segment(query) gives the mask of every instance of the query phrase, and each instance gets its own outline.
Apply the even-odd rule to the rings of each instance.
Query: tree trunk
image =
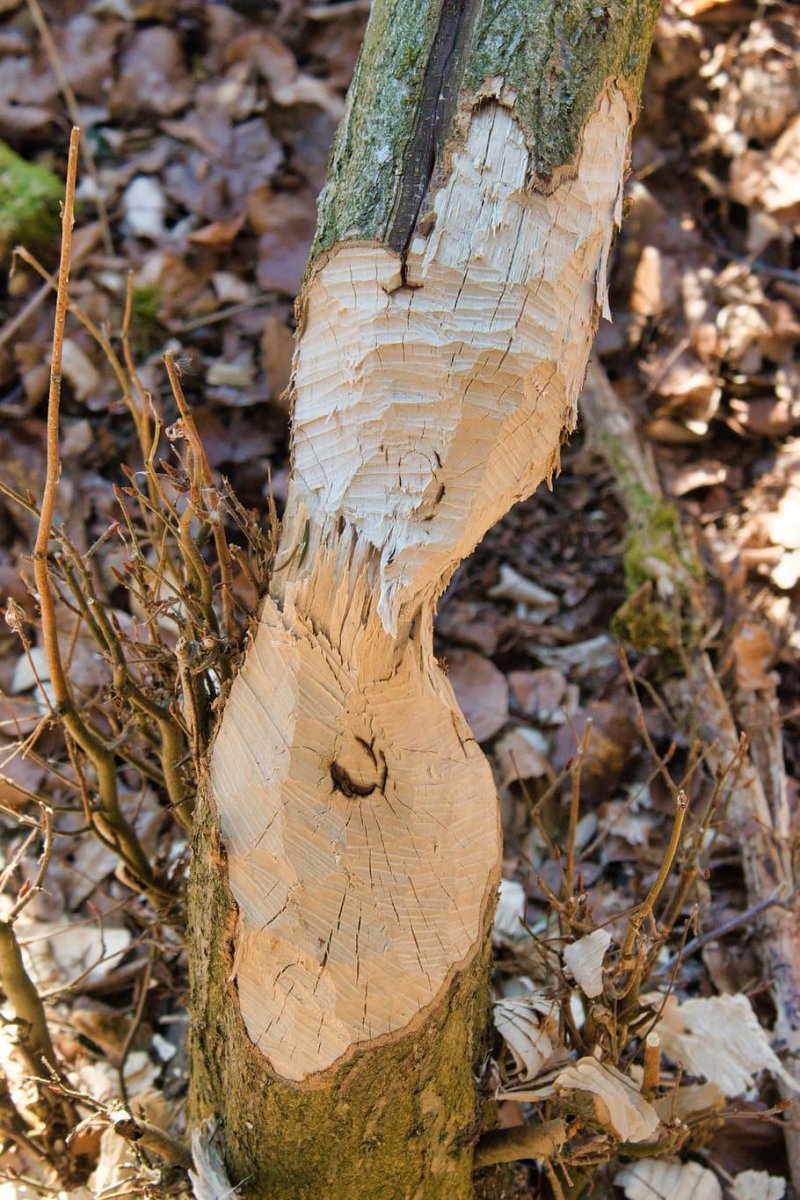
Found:
[[[433,608],[457,566],[498,518],[558,468],[560,443],[572,428],[593,334],[605,300],[606,264],[620,209],[628,142],[657,6],[654,0],[377,0],[334,151],[298,316],[291,483],[272,585],[220,720],[197,815],[190,902],[193,1005],[193,1115],[221,1117],[227,1166],[246,1196],[343,1200],[461,1200],[472,1195],[472,1151],[480,1126],[475,1079],[485,1047],[491,920],[500,873],[501,839],[493,776],[432,653]]]

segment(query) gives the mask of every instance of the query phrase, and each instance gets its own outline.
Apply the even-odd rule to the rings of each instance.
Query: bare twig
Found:
[[[42,829],[44,836],[44,842],[36,875],[32,883],[20,891],[18,898],[12,907],[6,919],[9,924],[14,922],[34,896],[40,891],[51,860],[53,844],[52,814],[42,805]]]
[[[631,956],[637,936],[646,920],[650,916],[668,878],[680,844],[685,816],[688,806],[688,800],[685,793],[679,793],[676,802],[676,809],[670,841],[662,861],[658,874],[643,903],[630,919],[620,957],[623,962]]]
[[[566,867],[565,871],[566,879],[567,896],[572,897],[575,885],[575,847],[580,805],[580,789],[583,763],[591,737],[593,724],[590,718],[586,723],[581,739],[573,770],[568,825]]]
[[[133,1017],[120,1052],[118,1068],[118,1076],[121,1095],[125,1103],[129,1104],[129,1099],[125,1077],[125,1068],[130,1051],[143,1018],[154,963],[155,947],[151,943],[144,970],[139,980],[137,1001]]]
[[[64,707],[69,703],[69,692],[59,649],[56,617],[50,583],[47,557],[54,516],[60,469],[59,438],[59,413],[61,389],[63,343],[67,307],[75,192],[80,132],[76,126],[71,132],[65,196],[62,215],[62,235],[48,401],[46,477],[38,530],[34,548],[34,571],[41,609],[45,650],[57,706]]]
[[[648,1100],[652,1098],[658,1090],[660,1077],[660,1037],[657,1032],[652,1031],[647,1034],[644,1044],[644,1065],[641,1089],[643,1097]]]
[[[231,609],[232,593],[232,566],[230,553],[223,525],[221,508],[206,454],[184,394],[179,375],[172,354],[166,353],[164,359],[173,394],[177,403],[186,434],[206,496],[217,498],[213,514],[206,512],[205,517],[212,529],[220,572],[220,581],[222,612],[222,628],[227,636],[233,636],[236,631]]]
[[[47,416],[47,445],[45,484],[33,557],[35,580],[40,604],[42,636],[56,710],[67,732],[91,760],[97,774],[98,790],[107,837],[128,866],[131,873],[152,894],[164,897],[164,891],[157,883],[148,860],[134,831],[120,809],[114,756],[94,729],[79,715],[71,695],[60,650],[57,618],[48,558],[60,472],[59,425],[64,330],[68,305],[68,292],[80,130],[74,127],[71,133],[65,196],[62,215],[62,239],[57,288]]]
[[[749,907],[737,916],[707,932],[694,938],[683,947],[680,952],[672,957],[654,973],[654,977],[660,977],[669,973],[674,966],[696,952],[704,946],[717,940],[746,925],[750,925],[753,919],[761,913],[774,905],[784,905],[785,901],[776,893]]]
[[[563,1120],[557,1119],[537,1126],[526,1125],[505,1129],[492,1130],[484,1134],[475,1151],[474,1164],[477,1169],[500,1163],[506,1163],[529,1159],[547,1159],[556,1154],[565,1141],[567,1134],[566,1125]]]
[[[20,1050],[33,1076],[40,1076],[43,1058],[54,1070],[58,1070],[57,1059],[49,1031],[42,1001],[37,989],[26,970],[19,944],[11,921],[0,921],[0,984],[18,1021],[25,1024],[20,1041]]]

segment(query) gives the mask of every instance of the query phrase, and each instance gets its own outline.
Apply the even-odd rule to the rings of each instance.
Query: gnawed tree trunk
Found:
[[[490,924],[499,877],[502,839],[491,772],[432,653],[432,611],[454,570],[498,517],[557,469],[561,442],[572,427],[593,333],[605,300],[605,269],[621,206],[624,163],[658,0],[595,4],[554,0],[377,0],[333,157],[299,314],[294,380],[293,464],[287,509],[272,585],[221,718],[198,811],[191,899],[194,1116],[220,1116],[230,1174],[250,1196],[460,1200],[471,1195],[472,1151],[480,1126],[474,1082],[485,1038]]]

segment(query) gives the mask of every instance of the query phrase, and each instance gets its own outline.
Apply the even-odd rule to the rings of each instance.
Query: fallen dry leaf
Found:
[[[81,458],[92,446],[96,438],[90,422],[86,419],[72,420],[68,419],[63,422],[63,429],[60,446],[62,460],[75,460]]]
[[[754,1075],[762,1071],[767,1071],[783,1080],[797,1091],[798,1085],[785,1069],[772,1049],[766,1032],[759,1023],[748,998],[741,994],[687,1000],[681,1005],[674,996],[669,996],[664,1004],[662,1016],[655,1028],[661,1039],[662,1051],[669,1058],[683,1065],[686,1072],[717,1084],[729,1099],[741,1095],[753,1084]]]
[[[128,119],[146,114],[169,116],[185,108],[191,98],[192,88],[191,78],[187,72],[180,40],[175,30],[163,25],[154,25],[138,30],[121,55],[121,72],[111,92],[110,100],[112,115]]]
[[[770,331],[769,326],[757,307],[752,304],[737,303],[723,307],[717,315],[716,322],[719,335],[719,350],[723,359],[736,366],[746,374],[753,374],[759,370]]]
[[[736,1175],[734,1179],[732,1193],[733,1200],[782,1200],[786,1192],[786,1179],[771,1175],[767,1171],[747,1170]]]
[[[710,460],[701,460],[687,463],[673,474],[668,476],[669,488],[672,494],[676,496],[684,496],[700,489],[714,486],[725,481],[728,474],[728,469],[724,464]]]
[[[27,804],[31,795],[36,796],[46,776],[45,768],[34,762],[23,754],[24,743],[20,741],[8,741],[0,736],[0,803],[12,807]]]
[[[192,245],[205,247],[220,252],[227,250],[235,239],[244,224],[246,214],[243,210],[229,219],[214,221],[189,234],[188,240]]]
[[[88,355],[76,341],[65,337],[62,350],[63,354],[62,370],[64,378],[69,382],[78,400],[85,401],[100,389],[101,383],[101,377]]]
[[[502,879],[499,886],[498,902],[495,912],[493,930],[494,934],[506,938],[523,938],[528,936],[527,932],[522,923],[525,918],[526,900],[525,888],[516,880]]]
[[[128,1191],[138,1178],[138,1172],[133,1162],[128,1143],[112,1128],[107,1128],[102,1131],[100,1142],[100,1150],[96,1167],[90,1178],[94,1196],[102,1196],[108,1191],[112,1194]]]
[[[452,599],[445,605],[437,621],[437,630],[441,636],[454,643],[476,649],[488,656],[493,655],[497,649],[502,622],[502,618],[496,606],[490,603],[479,603]]]
[[[769,523],[769,532],[771,541],[775,544],[791,550],[800,549],[800,486],[792,484],[785,491]]]
[[[227,1200],[236,1193],[236,1188],[232,1186],[227,1175],[221,1152],[215,1139],[215,1121],[209,1118],[193,1130],[191,1144],[195,1170],[189,1172],[194,1200]]]
[[[720,1111],[725,1105],[726,1099],[722,1091],[715,1083],[681,1085],[674,1091],[654,1101],[654,1106],[663,1122],[667,1124],[676,1118],[687,1123],[692,1118],[702,1115],[709,1115]]]
[[[145,175],[137,175],[130,183],[123,193],[122,200],[126,229],[132,236],[146,238],[157,241],[164,232],[164,221],[166,209],[166,198],[160,184],[153,177]]]
[[[128,949],[132,940],[132,934],[124,927],[104,924],[38,922],[23,919],[16,925],[26,964],[39,990],[45,992],[64,987],[80,978],[90,982],[104,977],[111,963],[119,959]]]
[[[508,686],[506,678],[490,660],[474,651],[466,650],[450,650],[447,655],[448,675],[459,704],[477,741],[482,742],[489,740],[503,727],[508,719]]]
[[[734,639],[732,647],[735,661],[736,680],[739,687],[747,691],[770,690],[775,687],[777,676],[767,670],[775,658],[776,648],[768,629],[763,625],[749,622],[744,624]]]
[[[776,439],[787,436],[800,422],[800,395],[796,400],[791,396],[783,398],[769,396],[750,399],[731,399],[730,406],[737,425],[752,435]]]
[[[293,297],[299,292],[316,223],[316,203],[313,194],[306,190],[300,193],[276,192],[264,187],[257,196],[254,192],[248,199],[248,217],[253,228],[259,234],[257,276],[259,286],[266,291],[274,291]]]
[[[109,1061],[95,1061],[82,1064],[76,1073],[79,1085],[83,1091],[91,1095],[101,1102],[112,1103],[119,1099],[119,1074],[117,1068]],[[153,1061],[147,1050],[132,1050],[125,1063],[124,1074],[126,1087],[130,1095],[138,1095],[149,1090],[161,1073],[161,1064]]]
[[[792,590],[800,579],[800,550],[795,550],[782,554],[778,562],[770,571],[770,577],[775,585],[780,589],[786,591]]]
[[[532,1081],[554,1051],[554,1041],[558,1028],[557,1006],[555,1002],[544,997],[531,996],[523,998],[509,998],[496,1002],[493,1007],[493,1021],[498,1032],[508,1047],[514,1062],[514,1074],[517,1081],[521,1083]]]
[[[548,759],[548,741],[539,731],[523,727],[519,727],[509,731],[498,740],[493,752],[500,769],[502,782],[506,785],[522,780],[553,777],[553,772]]]
[[[290,383],[294,348],[294,336],[281,315],[271,313],[265,320],[261,337],[261,350],[263,362],[272,401],[279,404],[288,412],[288,396],[284,395]]]
[[[679,1159],[659,1158],[650,1158],[627,1164],[616,1176],[614,1181],[617,1186],[623,1188],[626,1200],[722,1200],[722,1187],[713,1172],[694,1162],[682,1163]]]
[[[598,929],[567,946],[563,952],[564,962],[576,983],[588,998],[595,998],[603,993],[603,960],[612,940],[609,932],[605,929]]]
[[[634,276],[631,290],[630,305],[632,311],[642,318],[652,318],[662,314],[677,302],[680,292],[680,270],[675,260],[663,254],[656,246],[644,245]]]
[[[273,98],[277,104],[287,107],[300,104],[316,105],[326,111],[333,119],[338,120],[343,110],[343,101],[326,81],[300,72],[294,55],[278,37],[264,29],[255,29],[233,40],[227,48],[226,60],[236,64],[244,62],[251,64],[268,84]]]
[[[642,1096],[636,1085],[629,1079],[614,1068],[591,1057],[584,1057],[558,1075],[554,1085],[563,1090],[575,1090],[592,1094],[595,1099],[595,1113],[599,1123],[614,1132],[621,1141],[641,1142],[652,1138],[660,1124],[658,1115],[655,1110]]]
[[[648,372],[652,375],[656,392],[669,402],[660,409],[660,415],[680,416],[693,432],[702,432],[718,410],[722,392],[715,376],[701,360],[687,350],[674,361],[669,353],[665,352],[665,362],[655,359],[648,366]]]
[[[601,634],[594,637],[567,646],[555,647],[536,646],[536,657],[547,666],[554,667],[564,671],[572,670],[576,676],[582,677],[602,668],[615,664],[619,659],[616,644],[613,638],[606,634]]]
[[[581,796],[587,800],[596,795],[606,795],[617,785],[638,737],[635,724],[626,709],[626,702],[623,698],[619,703],[608,701],[596,701],[574,714],[569,723],[560,727],[557,733],[553,758],[554,771],[560,772],[577,753],[588,722],[592,724],[582,761],[581,776]]]
[[[766,184],[760,198],[764,208],[771,213],[779,214],[789,220],[797,220],[797,209],[800,204],[800,116],[796,116],[769,151],[766,175]]]
[[[568,686],[567,680],[561,671],[552,666],[531,671],[511,671],[508,676],[509,683],[520,709],[524,715],[545,724],[552,723],[557,714],[562,721],[565,715],[563,708]]]

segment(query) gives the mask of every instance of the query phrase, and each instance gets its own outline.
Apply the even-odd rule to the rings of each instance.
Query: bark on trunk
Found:
[[[433,608],[456,567],[498,518],[557,469],[560,443],[572,428],[590,346],[605,299],[606,262],[621,208],[623,169],[658,0],[620,0],[595,6],[570,0],[377,0],[321,202],[317,236],[298,313],[291,486],[272,585],[220,721],[198,810],[190,901],[193,1004],[193,1114],[220,1116],[229,1171],[246,1196],[462,1200],[472,1194],[472,1149],[480,1126],[474,1079],[484,1047],[491,919],[499,877],[502,840],[491,772],[432,653]]]

